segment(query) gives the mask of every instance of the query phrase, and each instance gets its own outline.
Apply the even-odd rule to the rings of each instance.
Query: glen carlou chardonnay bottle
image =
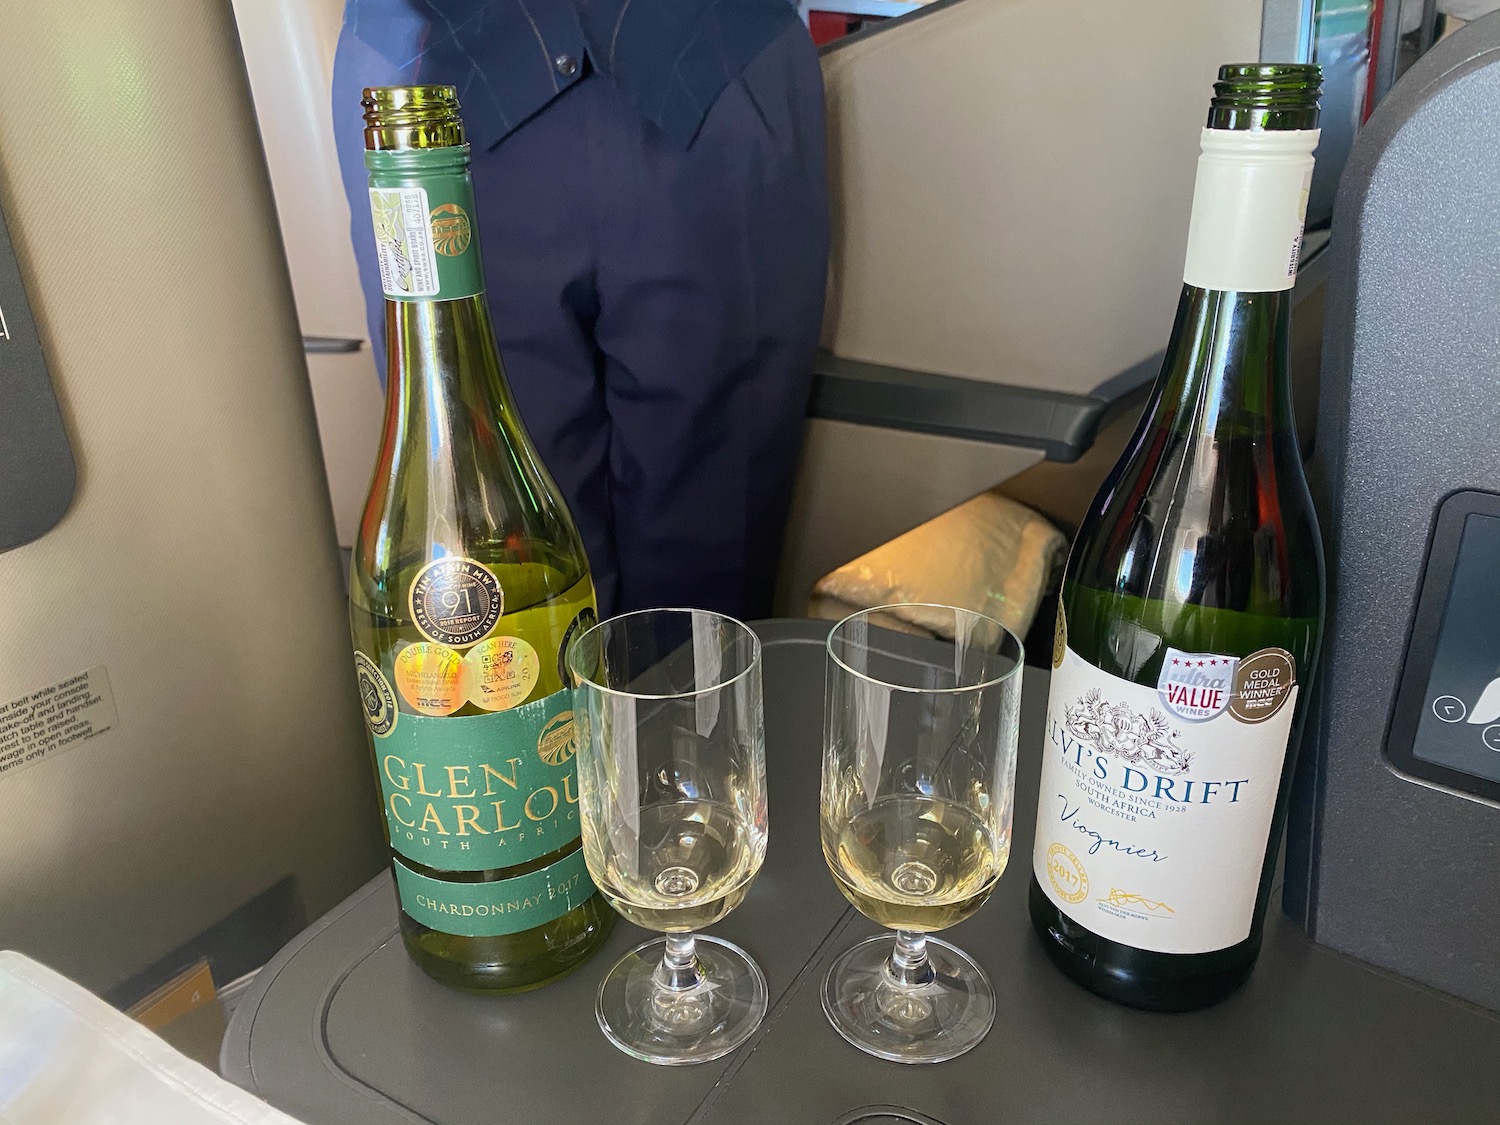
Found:
[[[1184,1010],[1214,1003],[1246,980],[1257,956],[1295,751],[1322,629],[1324,574],[1319,532],[1302,467],[1290,398],[1288,354],[1290,303],[1317,140],[1318,67],[1291,64],[1223,66],[1202,136],[1183,287],[1166,358],[1129,448],[1103,484],[1078,532],[1067,563],[1056,635],[1029,902],[1032,921],[1052,960],[1077,982],[1110,999],[1151,1010]]]
[[[503,372],[485,299],[467,146],[451,86],[371,88],[364,92],[366,161],[386,316],[388,375],[383,436],[353,558],[350,597],[355,670],[367,718],[400,904],[402,938],[416,964],[445,984],[471,990],[516,991],[546,983],[578,965],[603,941],[614,919],[589,879],[581,850],[573,716],[563,660],[567,644],[595,620],[594,594],[584,550],[572,518],[521,424]]]

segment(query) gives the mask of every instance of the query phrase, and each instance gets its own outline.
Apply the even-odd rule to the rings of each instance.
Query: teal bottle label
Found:
[[[596,891],[588,875],[581,849],[546,867],[524,875],[491,882],[451,882],[430,878],[410,869],[398,859],[393,864],[402,909],[417,922],[439,932],[472,937],[493,936],[524,931],[546,923],[583,904]]]
[[[561,848],[581,835],[574,756],[577,746],[570,691],[564,690],[515,708],[487,715],[435,717],[403,712],[392,730],[375,743],[376,764],[391,845],[396,852],[429,868],[446,871],[482,871],[515,866]]]
[[[471,179],[468,172],[468,145],[419,150],[365,152],[365,161],[370,174],[370,202],[383,292],[391,300],[452,300],[476,295],[484,291]]]

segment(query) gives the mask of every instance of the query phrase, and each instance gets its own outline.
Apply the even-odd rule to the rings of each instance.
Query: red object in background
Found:
[[[1359,123],[1361,127],[1374,109],[1375,99],[1377,71],[1379,67],[1384,7],[1384,0],[1374,0],[1370,25],[1370,42],[1366,92]],[[1399,4],[1397,16],[1399,19]]]
[[[820,11],[809,11],[808,24],[811,35],[816,45],[821,47],[848,34],[851,29],[851,17],[846,14]]]

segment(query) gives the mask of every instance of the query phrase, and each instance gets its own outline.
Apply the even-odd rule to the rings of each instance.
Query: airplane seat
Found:
[[[804,449],[778,584],[778,612],[800,616],[820,575],[992,486],[1038,510],[1069,533],[1128,438],[1166,343],[1179,293],[1201,126],[1217,67],[1227,61],[1296,57],[1305,45],[1297,0],[1236,0],[1208,5],[1184,0],[1072,0],[949,0],[824,47],[833,236],[827,309]],[[1293,366],[1315,377],[1321,316],[1298,335],[1308,354]],[[1310,267],[1299,291],[1322,281]],[[1296,396],[1310,408],[1316,393]]]
[[[256,969],[290,938],[382,868],[383,856],[367,743],[351,668],[340,562],[292,292],[234,20],[228,2],[139,0],[42,5],[0,0],[7,56],[0,78],[0,579],[6,595],[0,634],[0,946],[33,956],[124,1008],[147,1000],[181,973],[206,965],[211,982],[188,977],[193,1004]],[[21,405],[46,424],[17,425]]]

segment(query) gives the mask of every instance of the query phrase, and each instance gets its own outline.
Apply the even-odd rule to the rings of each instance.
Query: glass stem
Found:
[[[895,946],[886,966],[886,972],[898,987],[916,987],[934,982],[936,974],[927,954],[926,934],[901,930],[897,930]]]
[[[665,935],[665,949],[662,963],[656,971],[657,982],[660,987],[675,992],[689,991],[701,985],[704,981],[696,956],[694,935],[690,934],[669,934]]]

